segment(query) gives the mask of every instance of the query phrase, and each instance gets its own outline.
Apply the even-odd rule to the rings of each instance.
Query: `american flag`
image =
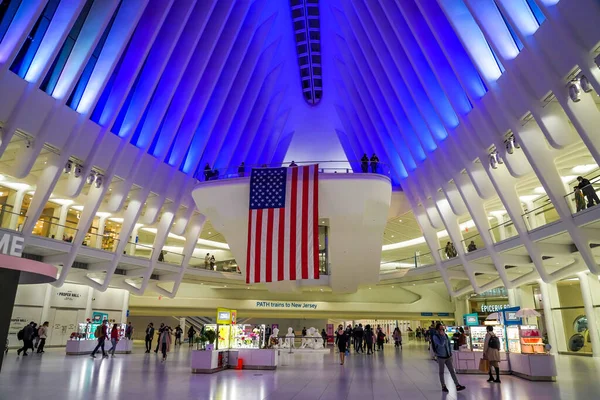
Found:
[[[309,166],[253,169],[251,174],[250,189],[247,259],[246,283],[272,282],[286,280],[319,279],[318,202],[318,165],[307,165]]]

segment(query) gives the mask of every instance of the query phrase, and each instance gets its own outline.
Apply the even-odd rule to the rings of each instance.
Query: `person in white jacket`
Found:
[[[48,334],[48,329],[49,323],[50,322],[46,321],[39,327],[38,332],[38,333],[40,340],[37,350],[37,353],[44,353],[44,348],[45,344]]]

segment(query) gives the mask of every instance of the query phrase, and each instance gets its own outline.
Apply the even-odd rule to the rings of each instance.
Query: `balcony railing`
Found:
[[[466,252],[468,253],[481,249],[485,248],[485,244],[482,239],[481,235],[478,233],[475,234],[470,236],[466,238],[461,241],[461,244]]]
[[[235,260],[230,260],[210,262],[198,257],[191,257],[189,264],[189,267],[193,268],[219,272],[236,273],[240,274],[241,272]]]
[[[342,161],[299,161],[295,162],[296,166],[319,164],[319,173],[343,174],[354,173],[373,173],[388,176],[392,175],[389,166],[385,163],[379,162],[373,163],[369,162],[366,165],[360,161]],[[196,179],[203,181],[219,180],[244,177],[250,177],[252,168],[268,168],[291,167],[290,163],[283,163],[279,164],[241,165],[213,168],[209,166],[205,166],[203,170],[199,170],[196,174]]]
[[[110,252],[116,252],[119,243],[119,239],[109,234],[102,235],[90,232],[88,232],[84,240],[83,245],[86,246]]]
[[[184,255],[180,253],[169,251],[162,250],[159,254],[158,258],[158,262],[167,263],[169,264],[180,265],[183,263]]]
[[[5,206],[0,206],[0,227],[4,229],[10,230],[14,230],[18,232],[21,232],[27,217],[18,213],[11,211]]]
[[[132,256],[141,258],[150,259],[154,248],[149,245],[144,245],[132,242],[127,242],[126,250],[124,254]]]
[[[513,237],[519,235],[512,221],[507,221],[503,223],[496,225],[489,229],[489,231],[495,243],[501,242],[502,241]]]
[[[570,208],[572,215],[584,210],[594,205],[596,205],[595,201],[590,202],[589,200],[592,199],[593,201],[593,195],[588,188],[589,186],[597,196],[599,191],[594,185],[600,185],[600,176],[596,176],[587,179],[590,181],[590,185],[579,190],[575,190],[571,192],[564,196],[564,198]],[[588,196],[585,194],[588,193]]]
[[[455,247],[453,246],[451,247],[446,247],[438,249],[438,252],[442,260],[449,260],[457,257],[458,253]]]
[[[529,231],[560,219],[560,217],[556,211],[555,207],[552,203],[547,195],[545,195],[535,200],[535,203],[541,204],[521,215]]]
[[[74,227],[59,224],[51,220],[44,218],[40,218],[36,224],[34,228],[32,233],[37,236],[51,238],[49,239],[60,240],[67,242],[72,243],[78,231],[78,229]]]

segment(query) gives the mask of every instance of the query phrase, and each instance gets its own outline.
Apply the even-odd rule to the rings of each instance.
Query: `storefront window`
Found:
[[[567,352],[578,354],[592,354],[592,346],[587,318],[584,309],[579,280],[575,278],[562,281],[557,284],[560,306],[552,310],[559,310],[565,339]],[[556,328],[560,327],[559,323]]]

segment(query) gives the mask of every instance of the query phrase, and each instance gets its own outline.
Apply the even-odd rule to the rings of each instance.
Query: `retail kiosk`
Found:
[[[84,323],[79,323],[77,331],[72,333],[70,338],[66,344],[66,355],[77,355],[90,354],[95,348],[98,343],[98,339],[95,337],[94,333],[97,327],[101,325],[103,320],[89,320]],[[129,340],[125,338],[126,324],[118,324],[119,334],[119,338],[115,352],[118,354],[129,354],[132,352],[133,340]],[[111,341],[108,337],[105,342],[105,351],[108,351],[111,347]],[[109,324],[109,333],[112,328],[114,322]]]
[[[557,374],[554,356],[547,353],[545,346],[538,327],[534,325],[522,325],[522,319],[515,316],[520,307],[513,307],[500,311],[500,321],[489,321],[494,324],[494,332],[500,340],[500,369],[502,374],[513,374],[528,380],[543,381],[554,381]],[[483,356],[483,347],[486,331],[486,326],[474,325],[476,326],[468,326],[470,333],[470,350],[465,346],[455,353],[457,373],[463,373],[486,374],[479,370],[479,363]],[[467,325],[476,323],[477,319],[472,314],[468,314],[463,317]]]
[[[217,346],[213,350],[209,345],[206,350],[199,350],[193,351],[191,365],[192,373],[213,373],[228,368],[238,367],[238,360],[242,360],[241,366],[245,369],[266,369],[275,370],[278,364],[278,349],[264,349],[266,341],[266,325],[236,324],[237,311],[219,308],[217,312],[217,324],[206,325],[204,329],[217,331]]]

